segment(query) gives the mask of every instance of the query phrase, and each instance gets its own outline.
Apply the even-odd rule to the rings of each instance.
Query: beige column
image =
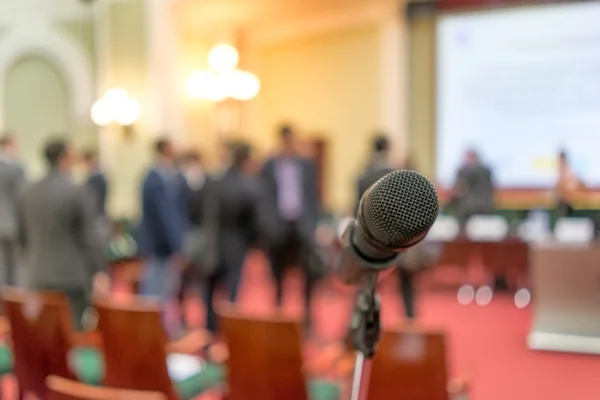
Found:
[[[402,158],[409,147],[408,134],[408,113],[407,56],[407,27],[400,8],[399,3],[390,8],[390,13],[382,18],[381,25],[380,54],[381,60],[380,64],[381,126],[390,136],[396,149],[395,155]]]

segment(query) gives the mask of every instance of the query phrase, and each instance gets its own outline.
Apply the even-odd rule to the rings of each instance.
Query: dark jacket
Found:
[[[89,176],[86,184],[90,190],[93,194],[97,205],[98,213],[101,215],[106,215],[106,204],[108,193],[108,186],[107,181],[105,177],[100,171]]]
[[[261,183],[257,178],[246,175],[236,167],[231,167],[214,187],[217,199],[217,220],[219,235],[223,240],[227,238],[237,243],[239,248],[246,249],[252,245],[262,232],[261,220],[265,218],[262,211],[264,206],[263,193]],[[222,243],[221,248],[227,249],[227,243]]]
[[[195,189],[186,184],[186,192],[187,206],[189,214],[189,221],[192,226],[199,227],[203,225],[205,218],[205,212],[207,197],[212,188],[215,184],[215,179],[214,179],[206,174],[204,184],[199,189]]]
[[[302,198],[303,210],[302,214],[297,221],[302,234],[307,239],[312,238],[317,226],[320,215],[320,207],[317,188],[318,183],[315,164],[310,160],[299,157],[296,157],[292,160],[299,165],[301,171],[302,181]],[[270,211],[267,215],[264,224],[268,228],[269,238],[272,242],[276,242],[280,236],[280,232],[285,228],[285,221],[279,214],[279,196],[277,174],[277,164],[278,157],[268,159],[261,172],[261,177],[264,188],[266,206]]]
[[[168,257],[182,250],[184,238],[188,228],[188,214],[186,200],[186,184],[184,179],[179,173],[173,172],[169,179],[160,171],[153,169],[147,175],[143,183],[142,192],[142,218],[140,226],[139,239],[140,253],[145,256],[153,256]]]
[[[487,214],[493,212],[494,208],[494,187],[492,174],[490,169],[480,164],[471,166],[464,166],[458,172],[456,182],[456,187],[458,195],[456,200],[458,208],[457,212],[460,220],[464,222],[471,216],[477,214]]]
[[[355,206],[355,212],[357,212],[361,197],[371,186],[381,178],[387,174],[395,170],[383,163],[381,164],[370,164],[366,169],[359,179],[357,183],[357,194]]]

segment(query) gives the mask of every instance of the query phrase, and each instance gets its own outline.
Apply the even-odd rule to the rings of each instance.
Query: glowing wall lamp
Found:
[[[261,84],[259,78],[251,72],[238,69],[239,55],[238,51],[232,46],[228,44],[218,44],[211,49],[208,55],[208,64],[210,69],[199,70],[193,73],[188,80],[187,85],[188,93],[194,98],[198,98],[212,101],[219,102],[229,99],[244,101],[250,100],[257,96],[260,90]]]
[[[139,120],[141,113],[141,108],[139,102],[129,96],[125,89],[119,88],[114,88],[108,90],[101,98],[94,103],[91,109],[91,117],[94,123],[99,126],[106,126],[111,124],[115,124],[122,127],[124,132],[127,136],[131,135],[133,131],[133,125]]]

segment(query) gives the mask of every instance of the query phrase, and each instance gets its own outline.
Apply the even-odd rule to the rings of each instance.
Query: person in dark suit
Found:
[[[106,216],[106,202],[108,194],[108,184],[105,176],[99,165],[97,154],[92,151],[85,151],[82,157],[87,173],[87,177],[86,184],[94,195],[97,205],[99,215]]]
[[[357,199],[355,209],[357,212],[360,199],[367,189],[383,176],[395,170],[391,166],[389,160],[390,143],[388,138],[383,134],[378,134],[372,142],[372,154],[365,170],[358,180],[357,187]]]
[[[465,160],[463,166],[458,170],[454,188],[453,197],[451,201],[455,205],[456,213],[463,233],[467,222],[473,215],[484,215],[491,214],[495,211],[494,202],[494,196],[495,188],[491,169],[483,164],[479,156],[475,150],[469,149],[465,155]],[[507,289],[506,277],[502,275],[496,275],[494,278],[494,285],[496,290],[502,291]]]
[[[206,220],[205,209],[207,206],[207,197],[210,190],[214,184],[213,178],[206,173],[202,165],[201,155],[196,152],[192,151],[184,155],[181,167],[181,172],[185,180],[186,186],[186,199],[188,214],[188,218],[191,230],[203,228]],[[189,290],[197,287],[199,290],[201,274],[200,275],[199,266],[189,260],[182,272],[181,277],[181,284],[179,289],[178,298],[181,310],[183,310],[186,292]],[[182,313],[182,325],[185,327],[186,323]]]
[[[144,272],[140,286],[141,294],[160,297],[165,302],[176,296],[176,291],[179,287],[179,271],[185,266],[185,261],[182,255],[182,248],[184,237],[188,228],[188,221],[186,201],[186,184],[181,174],[176,168],[173,144],[167,139],[160,139],[155,144],[156,164],[147,174],[143,182],[142,191],[142,217],[139,234],[139,247],[140,253],[145,260]]]
[[[96,214],[95,204],[91,194],[86,187],[75,185],[70,176],[73,159],[71,148],[67,143],[59,140],[50,142],[45,148],[45,155],[50,167],[49,173],[40,181],[28,187],[23,194],[19,214],[22,221],[19,238],[25,256],[24,271],[26,286],[34,289],[55,290],[63,292],[69,298],[75,323],[80,327],[83,314],[88,304],[89,295],[92,288],[104,292],[108,291],[108,277],[98,234],[95,224]]]
[[[305,294],[306,317],[307,327],[310,327],[310,309],[312,289],[317,279],[317,275],[311,267],[310,259],[314,248],[314,237],[320,215],[320,208],[318,196],[316,166],[311,160],[298,156],[295,143],[294,129],[289,125],[285,125],[280,128],[280,136],[282,145],[280,153],[266,162],[261,172],[265,193],[265,200],[271,213],[271,219],[267,222],[270,230],[269,241],[269,255],[276,286],[276,306],[281,306],[283,298],[283,280],[286,267],[298,262],[304,271],[306,277]]]
[[[106,212],[106,205],[108,193],[108,182],[103,172],[100,167],[97,154],[90,150],[84,152],[82,156],[83,163],[87,173],[87,178],[85,184],[93,196],[96,205],[97,215],[97,227],[100,237],[107,246],[110,242],[112,231],[112,223]]]
[[[384,134],[378,134],[372,142],[372,156],[364,172],[359,179],[357,183],[357,197],[355,209],[357,213],[361,197],[369,188],[381,178],[387,174],[396,170],[398,170],[390,165],[389,157],[391,145],[388,137]],[[397,271],[400,281],[401,294],[405,308],[405,313],[408,318],[414,318],[415,314],[415,304],[414,273],[410,269],[403,268],[401,264]],[[412,162],[408,159],[404,167],[407,169],[412,169]]]
[[[11,285],[15,284],[15,276],[16,272],[15,268],[18,222],[17,214],[19,200],[26,182],[24,173],[16,158],[17,145],[15,137],[10,134],[6,134],[0,138],[0,267],[2,272],[0,275],[0,284],[6,284]]]
[[[217,262],[216,267],[206,279],[205,284],[204,298],[207,309],[207,329],[213,333],[217,331],[217,318],[214,310],[213,299],[216,289],[223,282],[229,293],[229,300],[234,303],[237,299],[238,289],[241,278],[243,264],[248,251],[258,238],[262,216],[263,203],[260,181],[254,176],[251,155],[251,149],[249,145],[241,143],[233,148],[232,163],[221,179],[213,184],[209,191],[204,207],[205,219],[217,214],[216,220],[206,220],[205,224],[217,235]]]
[[[494,194],[495,188],[491,169],[484,165],[475,151],[471,149],[465,154],[465,161],[463,165],[459,170],[456,178],[453,197],[453,201],[459,221],[463,227],[469,218],[474,215],[489,214],[493,213],[494,209]]]
[[[566,151],[562,150],[559,154],[558,171],[558,179],[555,185],[554,192],[557,203],[556,210],[556,214],[559,218],[570,217],[574,216],[573,199],[579,190],[587,189],[585,185],[574,172],[569,162]]]

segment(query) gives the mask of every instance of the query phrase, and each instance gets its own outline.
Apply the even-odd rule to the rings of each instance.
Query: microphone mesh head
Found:
[[[362,201],[362,218],[364,222],[364,229],[369,233],[371,237],[384,246],[395,249],[402,249],[418,242],[424,238],[436,220],[439,209],[439,202],[436,190],[431,182],[417,172],[406,170],[401,170],[389,173],[380,179],[369,188]]]

